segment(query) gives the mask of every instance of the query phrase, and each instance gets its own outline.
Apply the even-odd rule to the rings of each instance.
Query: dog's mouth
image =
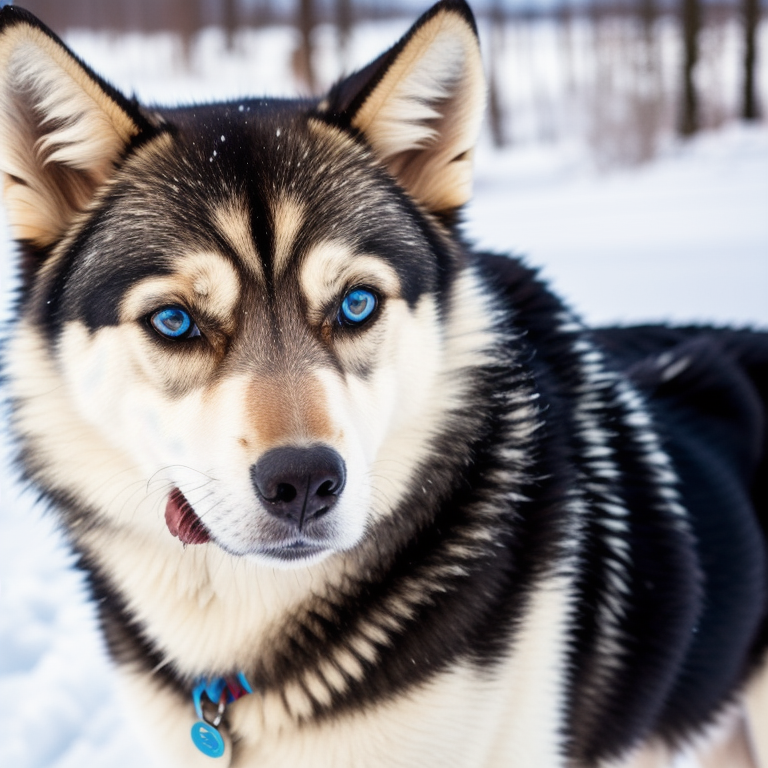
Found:
[[[170,533],[185,545],[206,543],[212,540],[211,534],[184,495],[178,488],[174,488],[170,494],[166,505],[165,520]],[[313,559],[328,552],[330,548],[326,542],[314,540],[301,536],[258,548],[253,552],[274,561],[288,563],[295,563]]]
[[[169,497],[166,505],[165,518],[166,524],[171,534],[176,537],[184,544],[201,544],[210,541],[210,534],[205,526],[179,488],[174,488]]]

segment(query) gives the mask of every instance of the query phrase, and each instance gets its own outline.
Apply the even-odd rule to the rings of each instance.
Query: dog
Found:
[[[520,259],[473,251],[460,235],[460,211],[471,195],[472,158],[486,99],[474,16],[461,0],[443,0],[426,12],[397,44],[318,99],[257,99],[169,108],[140,105],[109,86],[30,13],[8,5],[0,11],[0,165],[8,221],[17,247],[22,286],[3,364],[20,471],[55,511],[87,576],[131,717],[163,766],[534,768],[667,765],[682,748],[693,748],[712,766],[768,766],[767,469],[768,335],[744,330],[653,326],[589,330]]]

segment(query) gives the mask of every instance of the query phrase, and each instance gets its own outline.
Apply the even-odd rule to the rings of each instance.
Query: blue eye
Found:
[[[342,303],[339,318],[340,322],[347,325],[356,325],[360,324],[369,318],[375,309],[377,304],[377,299],[374,293],[366,289],[358,288],[349,292],[345,297]]]
[[[154,329],[164,337],[170,339],[176,339],[189,338],[200,335],[199,330],[188,313],[183,309],[176,307],[167,307],[156,312],[151,316],[150,321]]]

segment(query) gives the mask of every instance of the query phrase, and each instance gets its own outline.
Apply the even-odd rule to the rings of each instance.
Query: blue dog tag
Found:
[[[194,744],[205,755],[212,758],[219,758],[224,754],[225,748],[225,743],[223,738],[216,728],[203,721],[198,721],[192,726],[191,735]]]

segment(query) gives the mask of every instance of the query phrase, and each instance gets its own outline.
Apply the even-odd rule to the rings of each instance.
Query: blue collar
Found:
[[[225,750],[225,742],[218,728],[221,723],[227,705],[246,695],[251,694],[253,690],[243,672],[239,672],[235,677],[197,678],[192,690],[193,703],[198,720],[192,727],[191,735],[194,745],[204,754],[213,758],[221,757]],[[218,708],[213,718],[209,717],[204,710],[203,696]]]

